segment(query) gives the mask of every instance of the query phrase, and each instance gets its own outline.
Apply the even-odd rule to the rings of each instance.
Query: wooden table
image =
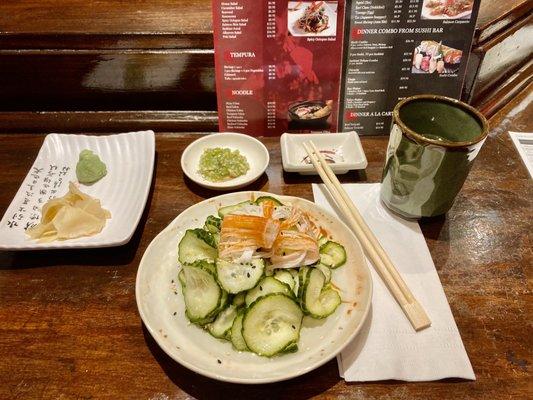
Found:
[[[531,131],[533,107],[524,96],[517,99],[491,121],[492,131],[464,187],[447,217],[421,221],[421,225],[477,377],[475,382],[452,379],[439,382],[418,383],[388,382],[346,384],[340,377],[334,360],[308,374],[286,382],[259,386],[244,386],[217,382],[195,374],[174,362],[159,348],[142,324],[136,308],[134,286],[139,261],[148,244],[176,215],[194,203],[216,194],[205,190],[184,179],[179,167],[179,158],[182,151],[197,135],[158,133],[155,177],[144,215],[131,242],[123,247],[88,251],[0,252],[0,399],[140,398],[163,399],[207,398],[279,398],[298,399],[316,396],[326,398],[383,399],[525,399],[531,395],[531,296],[528,284],[531,274],[532,184],[506,132],[510,129]],[[43,135],[29,134],[0,135],[1,183],[0,212],[7,207],[41,146]],[[251,188],[312,199],[310,183],[318,180],[282,173],[278,139],[262,139],[270,151],[271,163],[264,177]],[[369,137],[362,140],[369,162],[366,172],[349,174],[343,181],[379,182],[387,139]]]

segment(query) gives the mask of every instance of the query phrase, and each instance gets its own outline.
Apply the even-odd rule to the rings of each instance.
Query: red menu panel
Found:
[[[337,131],[341,76],[345,1],[230,0],[213,0],[213,11],[217,94],[220,131],[240,132],[258,136],[275,136],[287,131],[306,132],[312,131],[325,132]]]

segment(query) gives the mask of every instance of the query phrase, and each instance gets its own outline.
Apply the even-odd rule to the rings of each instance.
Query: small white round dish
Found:
[[[251,136],[243,134],[226,132],[209,135],[193,141],[183,152],[181,158],[181,168],[185,175],[200,186],[215,190],[231,190],[244,187],[258,179],[265,171],[269,163],[269,153],[265,146],[258,140]],[[240,154],[247,158],[250,168],[246,174],[233,179],[221,182],[212,182],[204,178],[198,171],[200,158],[206,148],[214,148],[216,147],[228,148],[232,150],[239,150]]]
[[[369,312],[372,293],[372,280],[362,249],[352,231],[338,218],[308,200],[260,192],[243,191],[221,195],[193,205],[180,214],[150,243],[141,260],[136,279],[136,300],[140,315],[148,330],[160,347],[171,357],[182,365],[202,375],[218,380],[237,383],[256,384],[281,381],[304,374],[322,365],[333,358],[347,346],[359,332]],[[340,291],[343,302],[332,315],[325,319],[319,320],[304,316],[297,352],[269,358],[246,352],[235,351],[230,342],[217,339],[186,319],[182,290],[177,277],[179,271],[178,258],[178,245],[186,230],[201,227],[207,215],[216,215],[219,208],[266,195],[275,197],[285,204],[296,205],[307,213],[337,241],[345,246],[347,257],[346,264],[334,270],[331,280]]]

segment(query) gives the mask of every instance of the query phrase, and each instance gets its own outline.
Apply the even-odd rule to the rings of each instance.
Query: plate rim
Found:
[[[188,207],[177,215],[169,224],[154,237],[146,248],[140,261],[137,271],[135,283],[135,295],[138,311],[143,324],[159,347],[175,362],[188,369],[205,377],[216,380],[225,382],[241,384],[263,384],[284,381],[298,377],[312,371],[330,361],[343,351],[359,334],[367,319],[372,306],[373,286],[373,281],[369,266],[361,245],[352,230],[337,216],[323,207],[309,200],[300,197],[276,194],[268,192],[250,190],[227,193],[203,200]],[[173,229],[176,221],[181,215],[192,207],[202,205],[212,201],[216,201],[221,197],[228,197],[237,193],[245,196],[258,195],[265,196],[269,195],[289,199],[297,199],[311,204],[316,207],[327,216],[332,218],[346,228],[351,238],[361,254],[363,262],[363,266],[368,278],[368,299],[359,324],[339,348],[338,353],[328,355],[307,367],[277,378],[239,378],[227,377],[215,374],[197,367],[189,361],[182,359],[178,360],[166,347],[162,339],[160,339],[153,328],[147,322],[147,317],[144,312],[140,298],[140,281],[141,271],[146,256],[148,252],[158,239],[169,231]]]
[[[21,190],[23,182],[27,177],[45,145],[47,140],[51,140],[55,137],[61,138],[82,137],[101,139],[105,140],[111,138],[118,136],[147,136],[151,147],[146,149],[149,154],[149,160],[150,170],[148,182],[141,196],[140,204],[142,204],[134,218],[132,218],[133,223],[131,228],[126,235],[105,241],[85,242],[72,242],[68,240],[46,243],[48,246],[41,246],[38,242],[34,242],[16,245],[6,245],[0,242],[0,251],[38,251],[68,249],[88,249],[117,247],[128,243],[134,234],[136,230],[146,206],[147,201],[153,179],[155,156],[155,134],[153,130],[145,130],[141,131],[124,132],[107,135],[92,135],[80,134],[58,133],[53,132],[45,135],[44,139],[34,160],[27,173],[23,178],[18,190],[13,197],[4,214],[0,222],[3,221],[9,208]]]

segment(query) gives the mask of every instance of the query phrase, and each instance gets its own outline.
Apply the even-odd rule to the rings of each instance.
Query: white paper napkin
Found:
[[[392,379],[410,381],[429,381],[452,377],[475,380],[475,376],[424,238],[417,222],[403,219],[388,211],[379,198],[380,184],[351,184],[343,186],[355,204],[415,296],[426,310],[432,322],[431,327],[419,332],[415,332],[400,308],[368,261],[373,280],[373,295],[371,312],[361,332],[337,358],[340,374],[346,381],[371,381]],[[313,192],[316,203],[336,213],[343,219],[342,214],[337,209],[325,186],[313,184]]]

